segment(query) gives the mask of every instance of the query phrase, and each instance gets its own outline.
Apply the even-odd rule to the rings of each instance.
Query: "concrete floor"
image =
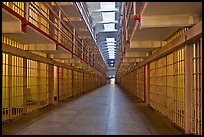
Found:
[[[39,116],[31,118],[27,118],[27,122],[26,120],[19,122],[19,120],[13,121],[8,124],[2,124],[3,134],[30,135],[55,135],[53,134],[62,135],[176,135],[185,134],[181,130],[174,126],[172,122],[167,119],[157,112],[148,107],[134,96],[130,93],[124,92],[116,85],[109,84],[95,90],[81,95],[71,100],[61,103],[56,107],[52,109],[48,110],[44,113]]]

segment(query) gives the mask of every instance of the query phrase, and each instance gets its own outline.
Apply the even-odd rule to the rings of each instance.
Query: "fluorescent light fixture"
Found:
[[[110,62],[113,63],[113,61]]]
[[[113,66],[113,64],[110,65]]]

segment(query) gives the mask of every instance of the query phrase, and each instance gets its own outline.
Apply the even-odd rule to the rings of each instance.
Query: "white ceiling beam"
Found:
[[[138,58],[148,57],[149,55],[149,53],[147,52],[126,52],[125,57],[140,57]]]
[[[164,45],[164,41],[137,41],[131,40],[130,43],[130,48],[155,48],[162,47]]]
[[[144,28],[161,27],[177,27],[190,26],[195,24],[199,22],[200,20],[200,16],[198,14],[192,15],[188,14],[185,14],[181,15],[159,15],[141,16],[141,20],[140,24],[141,22],[140,28]]]

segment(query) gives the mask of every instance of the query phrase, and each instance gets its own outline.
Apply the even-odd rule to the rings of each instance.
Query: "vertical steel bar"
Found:
[[[41,92],[40,94],[41,88],[41,79],[40,70],[41,62],[37,62],[37,92],[36,90],[37,96],[37,102],[38,108],[40,108],[41,102]]]
[[[27,58],[23,58],[23,113],[27,113]]]
[[[75,78],[74,74],[74,70],[72,70],[72,96],[75,96],[75,79],[73,78]]]
[[[136,14],[136,2],[133,2],[133,12],[135,16]]]
[[[144,103],[146,103],[146,66],[145,64],[143,70],[144,68]]]
[[[29,15],[30,13],[29,12],[30,8],[29,10],[30,6],[30,2],[25,2],[25,10],[24,15],[25,13],[25,18],[28,22],[29,20]]]
[[[158,60],[155,61],[155,84],[154,91],[152,92],[156,92],[154,94],[154,96],[156,96],[158,92],[157,89],[158,91],[158,86],[157,85],[158,81],[156,79],[158,79],[158,73],[157,75],[158,71]],[[154,99],[155,108],[157,109],[158,107],[158,101],[157,103],[156,99]]]
[[[48,69],[49,74],[48,77],[49,80],[48,81],[48,89],[49,103],[50,104],[54,103],[54,65],[50,64],[47,65],[49,66]]]
[[[10,120],[12,117],[12,55],[10,54],[8,54],[8,107],[9,105],[8,110],[8,115],[10,116],[8,116]]]
[[[73,56],[75,52],[76,44],[75,46],[76,42],[76,31],[74,27],[73,29],[73,34],[72,39],[73,37],[72,48],[72,59],[73,57]]]
[[[82,51],[81,52],[82,56],[81,57],[83,61],[84,59],[84,43],[82,39]]]
[[[150,104],[150,63],[148,63],[147,66],[147,104]]]
[[[57,39],[59,44],[60,42],[61,37],[61,33],[60,33],[62,28],[61,19],[61,13],[62,15],[61,10],[59,10],[59,17],[58,24],[59,22],[58,34],[58,38]]]
[[[59,95],[60,89],[60,87],[59,87],[61,83],[60,84],[59,71],[59,66],[57,66],[57,80],[58,78],[57,83],[58,87],[57,85],[58,89],[57,87],[57,99],[59,102],[60,98],[59,100],[60,93]]]
[[[85,92],[84,88],[85,90],[84,85],[84,73],[82,73],[83,75],[82,79],[83,83],[83,84],[82,88],[83,86],[82,90],[84,91],[81,92]]]
[[[200,85],[201,83],[200,87],[200,91],[198,92],[201,92],[201,95],[199,96],[200,98],[200,103],[201,103],[199,107],[201,107],[200,109],[202,110],[202,37],[200,39],[200,64],[199,62],[200,68]],[[199,121],[201,121],[200,126],[201,126],[199,132],[200,135],[202,135],[202,112],[201,110],[200,112],[200,116],[199,119],[200,117]]]

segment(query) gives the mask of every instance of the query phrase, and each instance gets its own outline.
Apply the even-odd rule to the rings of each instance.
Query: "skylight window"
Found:
[[[108,43],[105,45],[115,45],[115,43]]]
[[[115,48],[108,48],[108,50],[115,50]]]
[[[115,51],[115,49],[108,49],[108,51]]]
[[[115,59],[115,57],[113,56],[109,56],[109,59]]]
[[[116,54],[114,53],[109,53],[109,56],[114,56]]]
[[[106,48],[111,49],[115,49],[115,47],[113,46],[109,46]]]
[[[111,23],[113,24],[104,24],[104,30],[108,31],[115,30],[115,24]]]
[[[95,27],[97,28],[98,32],[99,34],[99,32],[105,35],[100,36],[103,37],[97,41],[100,45],[100,50],[103,50],[103,52],[102,52],[105,59],[107,59],[107,63],[109,63],[111,58],[114,61],[118,51],[117,48],[117,40],[116,36],[118,29],[117,25],[120,23],[118,19],[120,18],[119,6],[116,6],[116,2],[100,2],[99,1],[100,5],[94,5],[90,4],[91,9],[93,9],[94,13],[92,17],[96,23]],[[115,65],[115,61],[112,62],[108,65],[111,66],[111,64]],[[109,32],[111,33],[106,36],[105,33],[109,33]],[[103,26],[101,29],[101,25]],[[119,2],[118,4],[120,5]]]
[[[108,50],[109,53],[114,53],[116,51],[112,50]]]
[[[115,38],[106,38],[106,42],[115,42]]]
[[[101,9],[105,10],[114,9],[115,7],[115,2],[100,2]]]
[[[115,12],[102,12],[103,21],[115,21]]]

